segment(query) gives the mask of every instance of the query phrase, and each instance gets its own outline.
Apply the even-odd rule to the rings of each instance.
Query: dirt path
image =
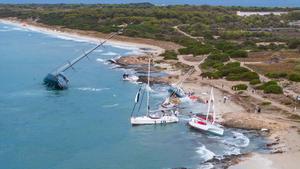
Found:
[[[189,61],[184,58],[186,55],[178,55],[178,61],[184,64],[194,67],[195,71],[196,71],[197,75],[200,75],[202,72],[200,68],[199,67],[200,64],[204,62],[204,60],[209,56],[207,55],[202,55],[204,56],[202,60],[197,62],[191,61]]]
[[[172,27],[178,32],[182,34],[183,34],[183,35],[196,40],[199,41],[201,41],[205,39],[203,37],[199,37],[193,36],[183,31],[178,28],[179,25]]]

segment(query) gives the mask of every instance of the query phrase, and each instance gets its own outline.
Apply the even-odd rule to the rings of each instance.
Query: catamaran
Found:
[[[151,111],[150,108],[149,104],[150,100],[150,89],[151,91],[150,84],[150,67],[151,59],[149,56],[148,71],[148,81],[146,86],[144,87],[141,87],[137,93],[135,98],[135,102],[131,115],[130,121],[132,125],[141,125],[160,124],[175,123],[179,121],[176,111],[172,110],[157,110]],[[142,104],[142,101],[145,91],[147,92],[147,100],[146,115],[140,116],[133,116],[136,107],[139,102],[140,95],[141,91],[142,88],[144,89],[142,95],[141,101],[138,108],[137,112],[139,112]]]
[[[216,115],[214,107],[214,101],[213,88],[211,89],[210,98],[208,104],[208,108],[207,112],[206,117],[196,116],[192,117],[188,123],[192,128],[204,131],[210,132],[217,135],[223,135],[224,131],[224,130],[220,124],[215,123]],[[208,118],[210,117],[209,115],[212,110],[212,118]]]

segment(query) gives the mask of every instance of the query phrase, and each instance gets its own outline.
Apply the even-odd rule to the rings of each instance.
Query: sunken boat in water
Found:
[[[69,84],[69,80],[64,74],[65,70],[66,71],[82,59],[86,57],[98,48],[105,44],[108,40],[112,38],[116,35],[122,33],[120,30],[119,32],[113,33],[108,36],[108,38],[107,38],[96,46],[91,49],[87,52],[80,56],[65,64],[54,71],[50,73],[47,74],[43,81],[45,86],[46,86],[51,89],[58,90],[63,90],[68,88]]]

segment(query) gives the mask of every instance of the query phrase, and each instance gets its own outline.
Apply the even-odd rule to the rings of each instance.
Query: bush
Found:
[[[219,52],[215,52],[211,54],[208,56],[209,61],[210,60],[217,60],[221,62],[224,62],[229,61],[229,57],[228,54]]]
[[[255,72],[245,72],[241,74],[241,76],[240,80],[247,81],[256,80],[254,79],[259,79],[259,75]]]
[[[260,83],[262,82],[258,79],[254,79],[250,81],[251,86],[252,85],[255,85]]]
[[[217,60],[214,60],[206,59],[204,63],[201,64],[201,68],[205,69],[212,68],[218,68],[223,66],[224,64],[221,62]]]
[[[273,85],[277,85],[277,82],[275,81],[271,81],[267,82],[257,87],[258,90],[264,90],[264,88],[266,88],[268,86]]]
[[[257,88],[257,89],[265,91],[263,92],[265,93],[269,93],[278,94],[282,94],[283,92],[283,91],[282,87],[279,86],[276,81],[269,81],[258,87]]]
[[[247,90],[248,86],[244,84],[239,84],[231,87],[233,88],[231,89],[236,90]]]
[[[230,57],[235,58],[244,58],[248,57],[248,53],[246,51],[242,50],[231,50],[226,53],[228,53]]]
[[[270,86],[266,86],[264,89],[264,93],[269,93],[278,94],[282,94],[283,92],[283,91],[282,87],[281,87],[277,85],[268,85]]]
[[[288,78],[290,81],[299,82],[300,82],[300,74],[293,73],[291,74],[290,74]]]
[[[186,48],[182,48],[178,50],[180,54],[193,54],[194,56],[199,55],[207,54],[213,51],[213,50],[212,46],[208,45],[204,45],[197,43],[191,43],[193,44],[189,44]]]
[[[288,47],[291,49],[295,49],[299,47],[300,45],[300,40],[298,39],[292,39],[294,40],[290,40],[288,43]]]
[[[270,78],[277,78],[275,79],[279,78],[283,78],[287,77],[287,73],[283,72],[274,72],[272,73],[268,73],[264,75]]]
[[[162,54],[159,56],[164,56],[164,59],[167,60],[178,60],[176,52],[172,50],[167,50]]]
[[[216,72],[206,72],[201,74],[202,77],[207,77],[211,79],[218,79],[222,77],[219,71],[214,71]]]

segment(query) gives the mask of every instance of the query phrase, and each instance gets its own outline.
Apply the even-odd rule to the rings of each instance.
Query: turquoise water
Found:
[[[64,39],[0,23],[0,75],[1,79],[0,90],[0,168],[11,169],[112,169],[120,168],[125,169],[144,169],[182,167],[196,168],[202,162],[210,158],[214,155],[221,157],[225,154],[232,154],[247,151],[253,151],[259,149],[263,144],[263,140],[257,140],[256,136],[243,131],[237,133],[227,128],[225,137],[210,136],[191,131],[186,125],[186,118],[181,118],[181,123],[164,126],[146,126],[132,127],[129,122],[129,118],[134,96],[139,86],[123,82],[121,78],[123,70],[113,69],[111,65],[104,64],[103,60],[120,55],[129,54],[133,49],[118,48],[108,45],[92,54],[91,59],[86,59],[75,66],[75,70],[70,70],[66,73],[71,82],[70,89],[63,91],[48,91],[42,84],[42,80],[47,73],[68,59],[77,56],[94,45],[90,43]],[[166,93],[166,88],[162,86],[155,86],[154,90],[152,104],[158,104]],[[249,146],[244,146],[250,138]],[[199,109],[206,108],[201,104]]]
[[[300,7],[300,1],[298,0],[125,0],[121,1],[119,0],[100,0],[102,1],[96,0],[43,0],[2,0],[0,3],[54,3],[111,3],[115,4],[124,3],[135,3],[150,2],[154,4],[161,5],[185,4],[202,5],[214,5],[233,6],[256,6],[277,7]]]

